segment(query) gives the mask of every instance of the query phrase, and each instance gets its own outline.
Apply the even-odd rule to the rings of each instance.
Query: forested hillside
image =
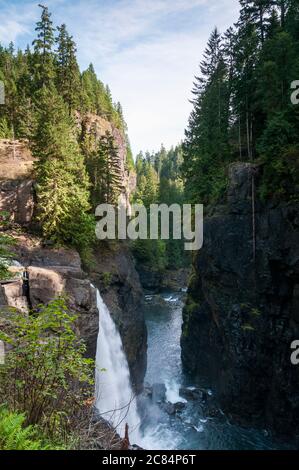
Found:
[[[135,195],[135,202],[143,204],[149,212],[150,204],[166,204],[170,206],[173,204],[183,204],[185,198],[184,185],[181,173],[181,167],[183,160],[182,148],[179,144],[178,146],[167,151],[162,145],[160,151],[154,153],[138,154],[136,159],[137,187]],[[185,266],[188,260],[183,244],[182,240],[174,240],[170,231],[170,240],[137,240],[134,245],[134,252],[138,261],[155,270],[174,269]]]
[[[7,48],[0,45],[0,78],[5,84],[5,106],[0,106],[0,139],[28,139],[33,154],[36,159],[35,170],[38,207],[37,219],[41,225],[44,237],[54,242],[71,244],[78,248],[83,248],[90,244],[94,236],[94,223],[93,210],[96,205],[103,202],[115,203],[121,191],[122,177],[116,143],[111,132],[107,131],[105,135],[99,136],[92,122],[87,130],[84,125],[84,116],[97,116],[106,120],[123,135],[123,139],[127,147],[126,164],[128,169],[134,166],[121,105],[113,103],[110,91],[97,77],[92,64],[85,71],[80,72],[76,56],[76,45],[73,38],[68,32],[65,24],[55,28],[47,7],[41,5],[41,18],[35,29],[35,38],[25,51],[15,49],[13,43]],[[83,123],[80,127],[78,121]]]
[[[192,201],[207,204],[217,201],[223,194],[227,185],[227,169],[229,164],[235,161],[254,161],[261,166],[261,180],[259,186],[259,195],[263,198],[293,199],[298,198],[299,164],[299,140],[298,136],[299,108],[291,103],[291,83],[299,78],[299,6],[297,0],[240,0],[241,9],[239,21],[222,35],[216,28],[211,35],[200,66],[200,74],[195,79],[193,90],[193,109],[191,114],[184,144],[184,162],[183,169],[189,197]]]

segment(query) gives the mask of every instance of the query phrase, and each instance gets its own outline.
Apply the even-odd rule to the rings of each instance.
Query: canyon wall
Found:
[[[204,220],[204,245],[195,258],[186,305],[183,312],[182,355],[185,370],[197,375],[198,379],[213,387],[223,409],[241,423],[271,427],[276,433],[294,436],[299,433],[299,367],[291,364],[291,343],[299,337],[299,203],[270,202],[266,203],[259,202],[257,196],[254,218],[252,208],[252,174],[258,187],[258,168],[248,163],[235,163],[229,169],[229,185],[226,201],[211,210]]]

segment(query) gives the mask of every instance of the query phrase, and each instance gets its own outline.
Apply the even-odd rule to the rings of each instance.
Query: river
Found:
[[[213,413],[208,412],[199,400],[180,398],[180,388],[190,391],[204,384],[193,383],[191,379],[185,376],[182,370],[180,342],[184,293],[168,292],[160,295],[146,295],[145,300],[145,315],[148,331],[148,365],[145,379],[146,389],[150,390],[153,384],[166,384],[166,401],[172,403],[181,402],[180,409],[174,413],[165,412],[165,404],[152,404],[152,399],[146,398],[141,399],[139,406],[143,415],[142,437],[142,446],[148,449],[174,450],[240,450],[263,449],[286,449],[286,445],[274,441],[267,430],[259,430],[241,427],[231,423],[218,407]],[[207,389],[207,396],[212,400],[215,391]]]

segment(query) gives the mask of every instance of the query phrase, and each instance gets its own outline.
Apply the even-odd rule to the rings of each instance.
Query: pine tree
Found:
[[[46,6],[39,4],[39,6],[42,10],[41,19],[37,24],[35,30],[37,33],[37,39],[34,40],[32,44],[34,47],[34,71],[38,87],[48,86],[54,78],[54,69],[52,49],[55,41],[53,23],[51,20],[51,15]]]
[[[99,204],[104,203],[112,204],[116,205],[122,188],[122,180],[120,162],[117,148],[114,143],[114,138],[108,131],[102,136],[96,144],[92,135],[86,135],[83,146],[86,160],[86,163],[92,187],[91,189],[93,206],[95,207]]]
[[[230,86],[228,80],[228,69],[224,59],[224,54],[221,37],[216,28],[212,33],[206,50],[204,54],[204,60],[200,63],[201,76],[196,78],[192,92],[195,97],[192,101],[194,107],[190,116],[184,147],[185,158],[182,169],[187,180],[188,189],[191,200],[204,202],[215,197],[223,190],[225,185],[224,170],[224,163],[227,159],[229,154],[228,143],[228,136],[229,118],[228,114],[230,99]]]
[[[70,114],[79,106],[80,100],[80,93],[81,89],[79,68],[76,57],[76,45],[72,37],[68,34],[65,23],[57,28],[59,32],[58,38],[56,39],[57,47],[56,59],[57,67],[57,89],[64,99],[64,100],[68,105]]]
[[[275,0],[240,0],[241,7],[240,18],[241,22],[250,22],[256,25],[259,32],[259,37],[262,44],[264,43],[265,39],[267,24],[269,20],[269,15],[273,6],[274,6]]]

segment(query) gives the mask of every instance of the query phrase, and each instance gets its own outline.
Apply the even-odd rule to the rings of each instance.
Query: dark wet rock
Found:
[[[138,272],[141,284],[143,288],[153,293],[157,293],[160,292],[162,284],[163,275],[161,271],[154,270],[147,266],[139,263],[136,263],[136,268]]]
[[[215,390],[222,409],[241,422],[271,428],[277,433],[292,436],[299,434],[299,368],[292,365],[290,359],[291,352],[290,347],[292,341],[299,338],[299,316],[298,312],[299,286],[299,203],[256,203],[256,255],[254,260],[251,200],[251,175],[257,173],[257,168],[249,164],[239,163],[231,167],[227,204],[216,207],[204,221],[204,245],[195,259],[194,272],[191,277],[186,305],[183,312],[182,357],[185,370],[201,377]]]
[[[168,415],[173,416],[183,411],[186,405],[182,402],[172,403],[168,402],[166,403],[162,403],[161,407]]]
[[[26,235],[16,236],[17,245],[13,247],[14,257],[23,267],[13,268],[15,276],[20,270],[21,276],[16,276],[15,282],[3,285],[2,290],[8,305],[27,312],[29,308],[35,309],[41,304],[46,304],[63,293],[67,293],[67,300],[71,308],[78,313],[77,327],[78,333],[85,341],[87,349],[87,357],[95,358],[98,331],[99,317],[96,302],[96,292],[91,286],[86,274],[82,269],[79,254],[74,250],[63,248],[44,248],[39,239]],[[24,294],[22,275],[25,266],[29,276],[28,299]]]
[[[188,387],[186,388],[180,388],[180,396],[188,400],[201,400],[206,401],[208,398],[208,392],[204,390],[198,388],[192,387]]]
[[[169,403],[164,403],[162,406],[162,408],[168,415],[173,416],[175,415],[176,411],[175,405],[171,403],[167,402]]]
[[[189,269],[184,268],[173,270],[169,270],[161,271],[143,264],[137,261],[136,264],[136,269],[137,269],[142,287],[146,290],[153,293],[158,293],[162,292],[166,290],[170,290],[174,292],[180,292],[183,286],[186,286],[188,282],[188,278],[190,273]]]
[[[182,402],[178,402],[174,404],[175,411],[179,413],[180,412],[181,412],[185,409],[186,405],[186,403]]]

